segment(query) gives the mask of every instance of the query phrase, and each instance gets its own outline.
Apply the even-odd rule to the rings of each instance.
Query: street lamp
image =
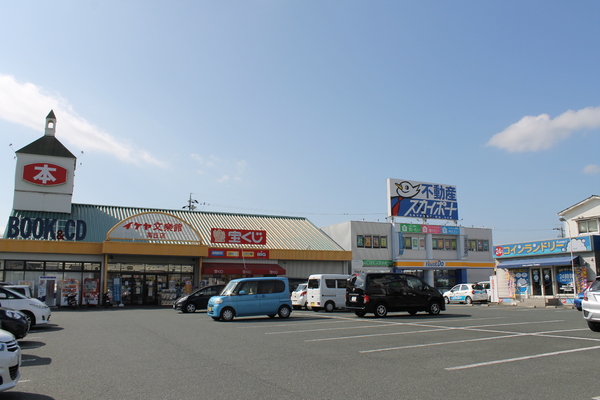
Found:
[[[577,296],[577,292],[576,285],[574,261],[573,251],[572,238],[571,234],[570,225],[567,220],[563,217],[559,217],[559,220],[564,223],[566,223],[569,237],[569,246],[571,258],[572,279],[573,289],[573,295],[575,299]]]

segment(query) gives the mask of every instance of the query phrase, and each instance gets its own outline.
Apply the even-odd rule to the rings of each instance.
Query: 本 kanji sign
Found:
[[[214,243],[241,244],[245,244],[266,245],[266,231],[258,230],[247,230],[229,229],[211,228],[211,242]]]
[[[23,179],[28,182],[39,185],[46,186],[58,185],[66,183],[67,179],[67,170],[60,166],[48,163],[34,163],[23,166]]]

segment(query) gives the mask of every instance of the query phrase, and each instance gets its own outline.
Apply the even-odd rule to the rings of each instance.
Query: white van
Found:
[[[339,274],[317,274],[309,276],[307,287],[307,306],[314,311],[318,311],[322,309],[328,312],[332,312],[335,308],[343,308],[345,304],[346,288],[349,275]]]
[[[20,311],[26,315],[30,320],[30,326],[45,324],[49,322],[51,314],[50,308],[44,303],[37,299],[25,297],[25,296],[21,294],[6,288],[7,287],[0,286],[0,307],[8,308]]]

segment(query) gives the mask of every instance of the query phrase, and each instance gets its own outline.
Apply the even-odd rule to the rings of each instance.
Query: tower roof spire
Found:
[[[54,113],[52,109],[46,118],[45,136],[55,136],[56,124],[56,118]]]

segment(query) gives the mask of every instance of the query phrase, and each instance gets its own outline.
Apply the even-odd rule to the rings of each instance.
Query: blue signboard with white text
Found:
[[[534,242],[529,242],[496,246],[494,249],[495,257],[500,258],[520,256],[559,254],[567,254],[573,252],[592,251],[591,240],[589,236],[580,237],[557,239]]]
[[[458,206],[455,186],[407,180],[387,179],[388,193],[388,212],[389,216],[430,219],[458,220]]]

